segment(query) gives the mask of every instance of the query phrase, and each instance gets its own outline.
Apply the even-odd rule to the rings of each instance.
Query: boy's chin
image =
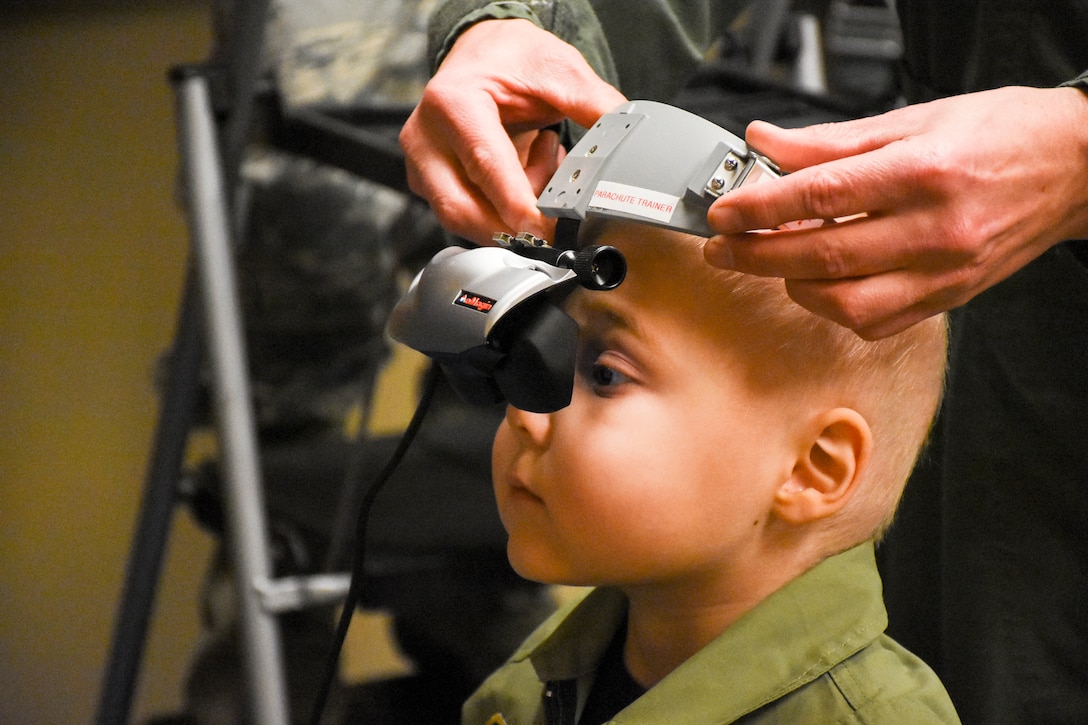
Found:
[[[547,568],[542,566],[540,562],[534,557],[526,555],[517,548],[512,542],[508,541],[507,552],[508,560],[514,572],[524,579],[544,584],[556,584],[549,577]]]
[[[538,551],[528,550],[516,545],[512,540],[508,540],[507,553],[509,562],[512,568],[518,575],[527,580],[549,585],[580,586],[589,586],[593,583],[584,581],[576,572]]]

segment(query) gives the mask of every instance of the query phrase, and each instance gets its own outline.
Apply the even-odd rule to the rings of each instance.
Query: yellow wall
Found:
[[[171,341],[188,242],[187,230],[172,196],[176,163],[172,96],[164,74],[172,64],[206,59],[210,40],[210,0],[176,0],[153,2],[19,3],[30,10],[0,9],[0,723],[89,723],[95,710],[157,412],[157,398],[151,379],[154,360]],[[197,587],[212,546],[181,511],[176,517],[135,709],[137,714],[166,711],[178,704],[181,679],[197,630]]]

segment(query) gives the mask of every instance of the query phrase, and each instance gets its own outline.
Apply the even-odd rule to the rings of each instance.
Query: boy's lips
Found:
[[[537,501],[542,501],[541,497],[536,493],[532,485],[528,483],[528,477],[521,475],[514,466],[514,470],[509,471],[505,478],[505,482],[509,492],[512,495],[521,495],[526,496]]]

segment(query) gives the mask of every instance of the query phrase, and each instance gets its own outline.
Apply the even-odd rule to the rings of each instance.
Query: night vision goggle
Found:
[[[515,407],[532,412],[552,412],[569,405],[573,390],[578,332],[577,324],[561,309],[563,299],[578,286],[596,290],[612,290],[624,280],[627,262],[617,249],[605,246],[578,247],[578,228],[585,219],[598,218],[632,221],[708,237],[713,234],[706,221],[707,210],[716,198],[743,185],[779,176],[778,168],[730,132],[690,112],[658,102],[632,101],[601,117],[568,154],[536,202],[542,212],[557,219],[555,246],[529,234],[496,234],[494,247],[442,249],[419,273],[393,311],[387,327],[392,338],[436,360],[453,386],[471,404],[496,404],[505,400]]]

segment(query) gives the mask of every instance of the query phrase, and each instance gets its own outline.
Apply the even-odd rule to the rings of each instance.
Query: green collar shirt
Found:
[[[959,723],[956,712],[941,682],[926,664],[883,634],[887,621],[872,543],[866,543],[827,559],[781,588],[609,721],[625,725],[705,725],[731,723],[912,723]],[[590,687],[599,659],[625,618],[626,599],[617,589],[598,588],[559,611],[526,640],[505,666],[492,675],[463,707],[463,725],[573,725]]]

